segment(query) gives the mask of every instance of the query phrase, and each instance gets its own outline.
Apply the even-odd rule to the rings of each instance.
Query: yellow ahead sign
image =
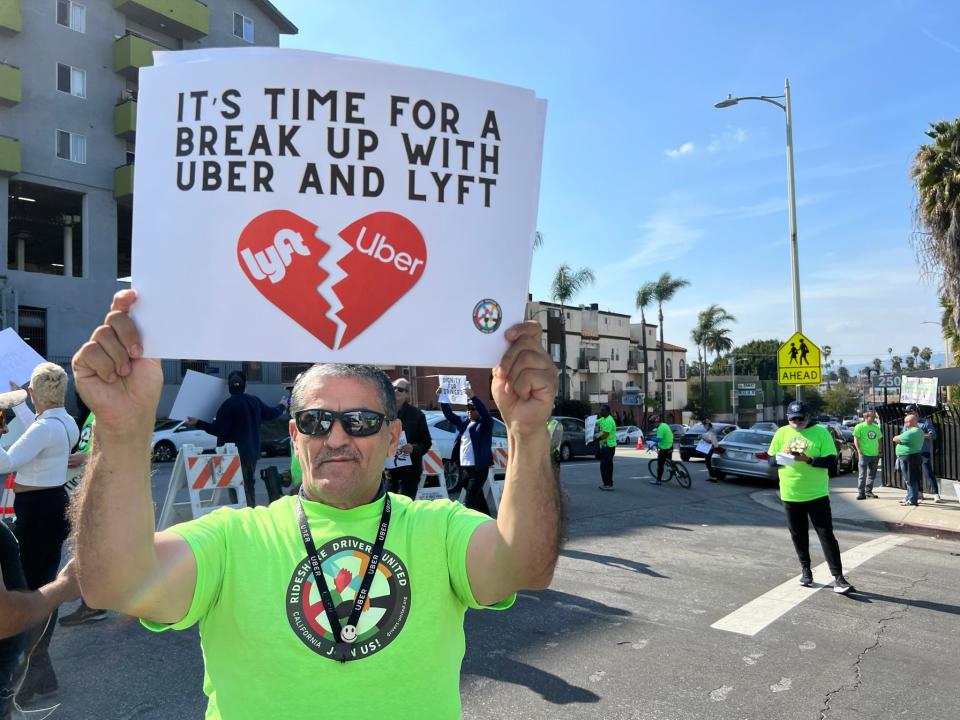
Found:
[[[797,332],[779,348],[777,356],[778,368],[778,382],[782,385],[817,385],[821,383],[821,352],[819,347],[801,333]]]

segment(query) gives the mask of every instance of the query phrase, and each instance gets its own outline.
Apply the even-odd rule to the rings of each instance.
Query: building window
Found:
[[[19,306],[18,311],[18,334],[27,344],[41,356],[46,357],[47,351],[47,332],[46,309],[26,306]]]
[[[561,362],[560,351],[560,343],[550,343],[550,351],[551,357],[554,362]]]
[[[610,356],[611,361],[615,359],[615,349],[611,347]]]
[[[588,400],[587,385],[586,381],[581,381],[579,385],[579,399],[584,400]]]
[[[557,309],[548,309],[548,317],[560,318],[560,311]]]
[[[281,363],[281,382],[285,384],[291,384],[295,382],[297,376],[311,367],[311,363]]]
[[[668,403],[672,402],[672,389],[669,385],[666,389],[666,400]]]
[[[61,92],[67,93],[80,98],[86,98],[86,92],[85,71],[61,63],[57,63],[57,89]]]
[[[680,379],[685,379],[686,368],[684,359],[680,359],[678,363],[678,371]]]
[[[234,22],[233,33],[236,37],[240,38],[249,43],[254,43],[254,21],[236,12],[234,14]]]
[[[565,313],[567,321],[571,319],[571,315],[569,311],[566,311]]]
[[[81,33],[85,33],[85,6],[71,0],[57,0],[57,23],[62,26]]]
[[[117,202],[117,265],[116,274],[117,278],[129,281],[131,274],[132,223],[132,205],[128,203]]]
[[[56,130],[56,156],[59,158],[82,164],[86,164],[86,136],[62,130]]]
[[[666,378],[673,378],[672,367],[672,360],[668,358],[665,360]]]
[[[212,373],[208,360],[188,360],[180,359],[180,377],[183,378],[186,374],[188,370],[205,374],[219,374],[219,370],[214,367]]]
[[[84,240],[83,195],[44,185],[15,181],[9,183],[8,214],[8,268],[12,270],[77,277],[82,277]]]
[[[263,363],[258,361],[252,361],[248,362],[246,361],[242,363],[242,370],[248,382],[263,382]]]

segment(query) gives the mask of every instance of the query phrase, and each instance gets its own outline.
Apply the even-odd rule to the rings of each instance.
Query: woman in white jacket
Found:
[[[64,408],[68,379],[64,369],[54,363],[42,363],[33,370],[28,391],[37,411],[36,419],[8,450],[0,449],[0,474],[16,472],[14,509],[16,516],[14,531],[19,542],[22,565],[28,590],[36,590],[55,579],[60,565],[62,546],[69,534],[67,515],[68,497],[65,487],[68,458],[79,437],[79,430],[75,421]],[[27,703],[32,695],[49,695],[57,689],[57,682],[47,650],[54,625],[55,616],[31,658],[30,672],[17,699]]]

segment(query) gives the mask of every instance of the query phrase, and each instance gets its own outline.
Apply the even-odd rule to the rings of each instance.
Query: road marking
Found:
[[[772,589],[711,625],[711,628],[749,636],[754,635],[813,595],[816,590],[833,584],[827,563],[823,563],[813,569],[814,585],[810,588],[799,585],[799,575]],[[908,542],[910,538],[904,535],[886,535],[853,547],[840,555],[845,573],[889,549]]]

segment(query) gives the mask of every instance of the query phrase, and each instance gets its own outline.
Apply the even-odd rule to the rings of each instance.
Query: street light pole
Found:
[[[790,239],[792,288],[794,327],[795,332],[802,332],[802,320],[799,275],[798,236],[796,218],[796,204],[791,100],[789,79],[785,79],[785,92],[783,96],[750,96],[734,97],[730,95],[725,99],[715,104],[715,108],[726,108],[737,104],[742,100],[758,100],[775,105],[785,112],[786,120],[787,180],[788,198],[788,214]],[[804,385],[795,385],[797,399],[803,399]],[[784,98],[784,104],[777,101],[780,97]]]

